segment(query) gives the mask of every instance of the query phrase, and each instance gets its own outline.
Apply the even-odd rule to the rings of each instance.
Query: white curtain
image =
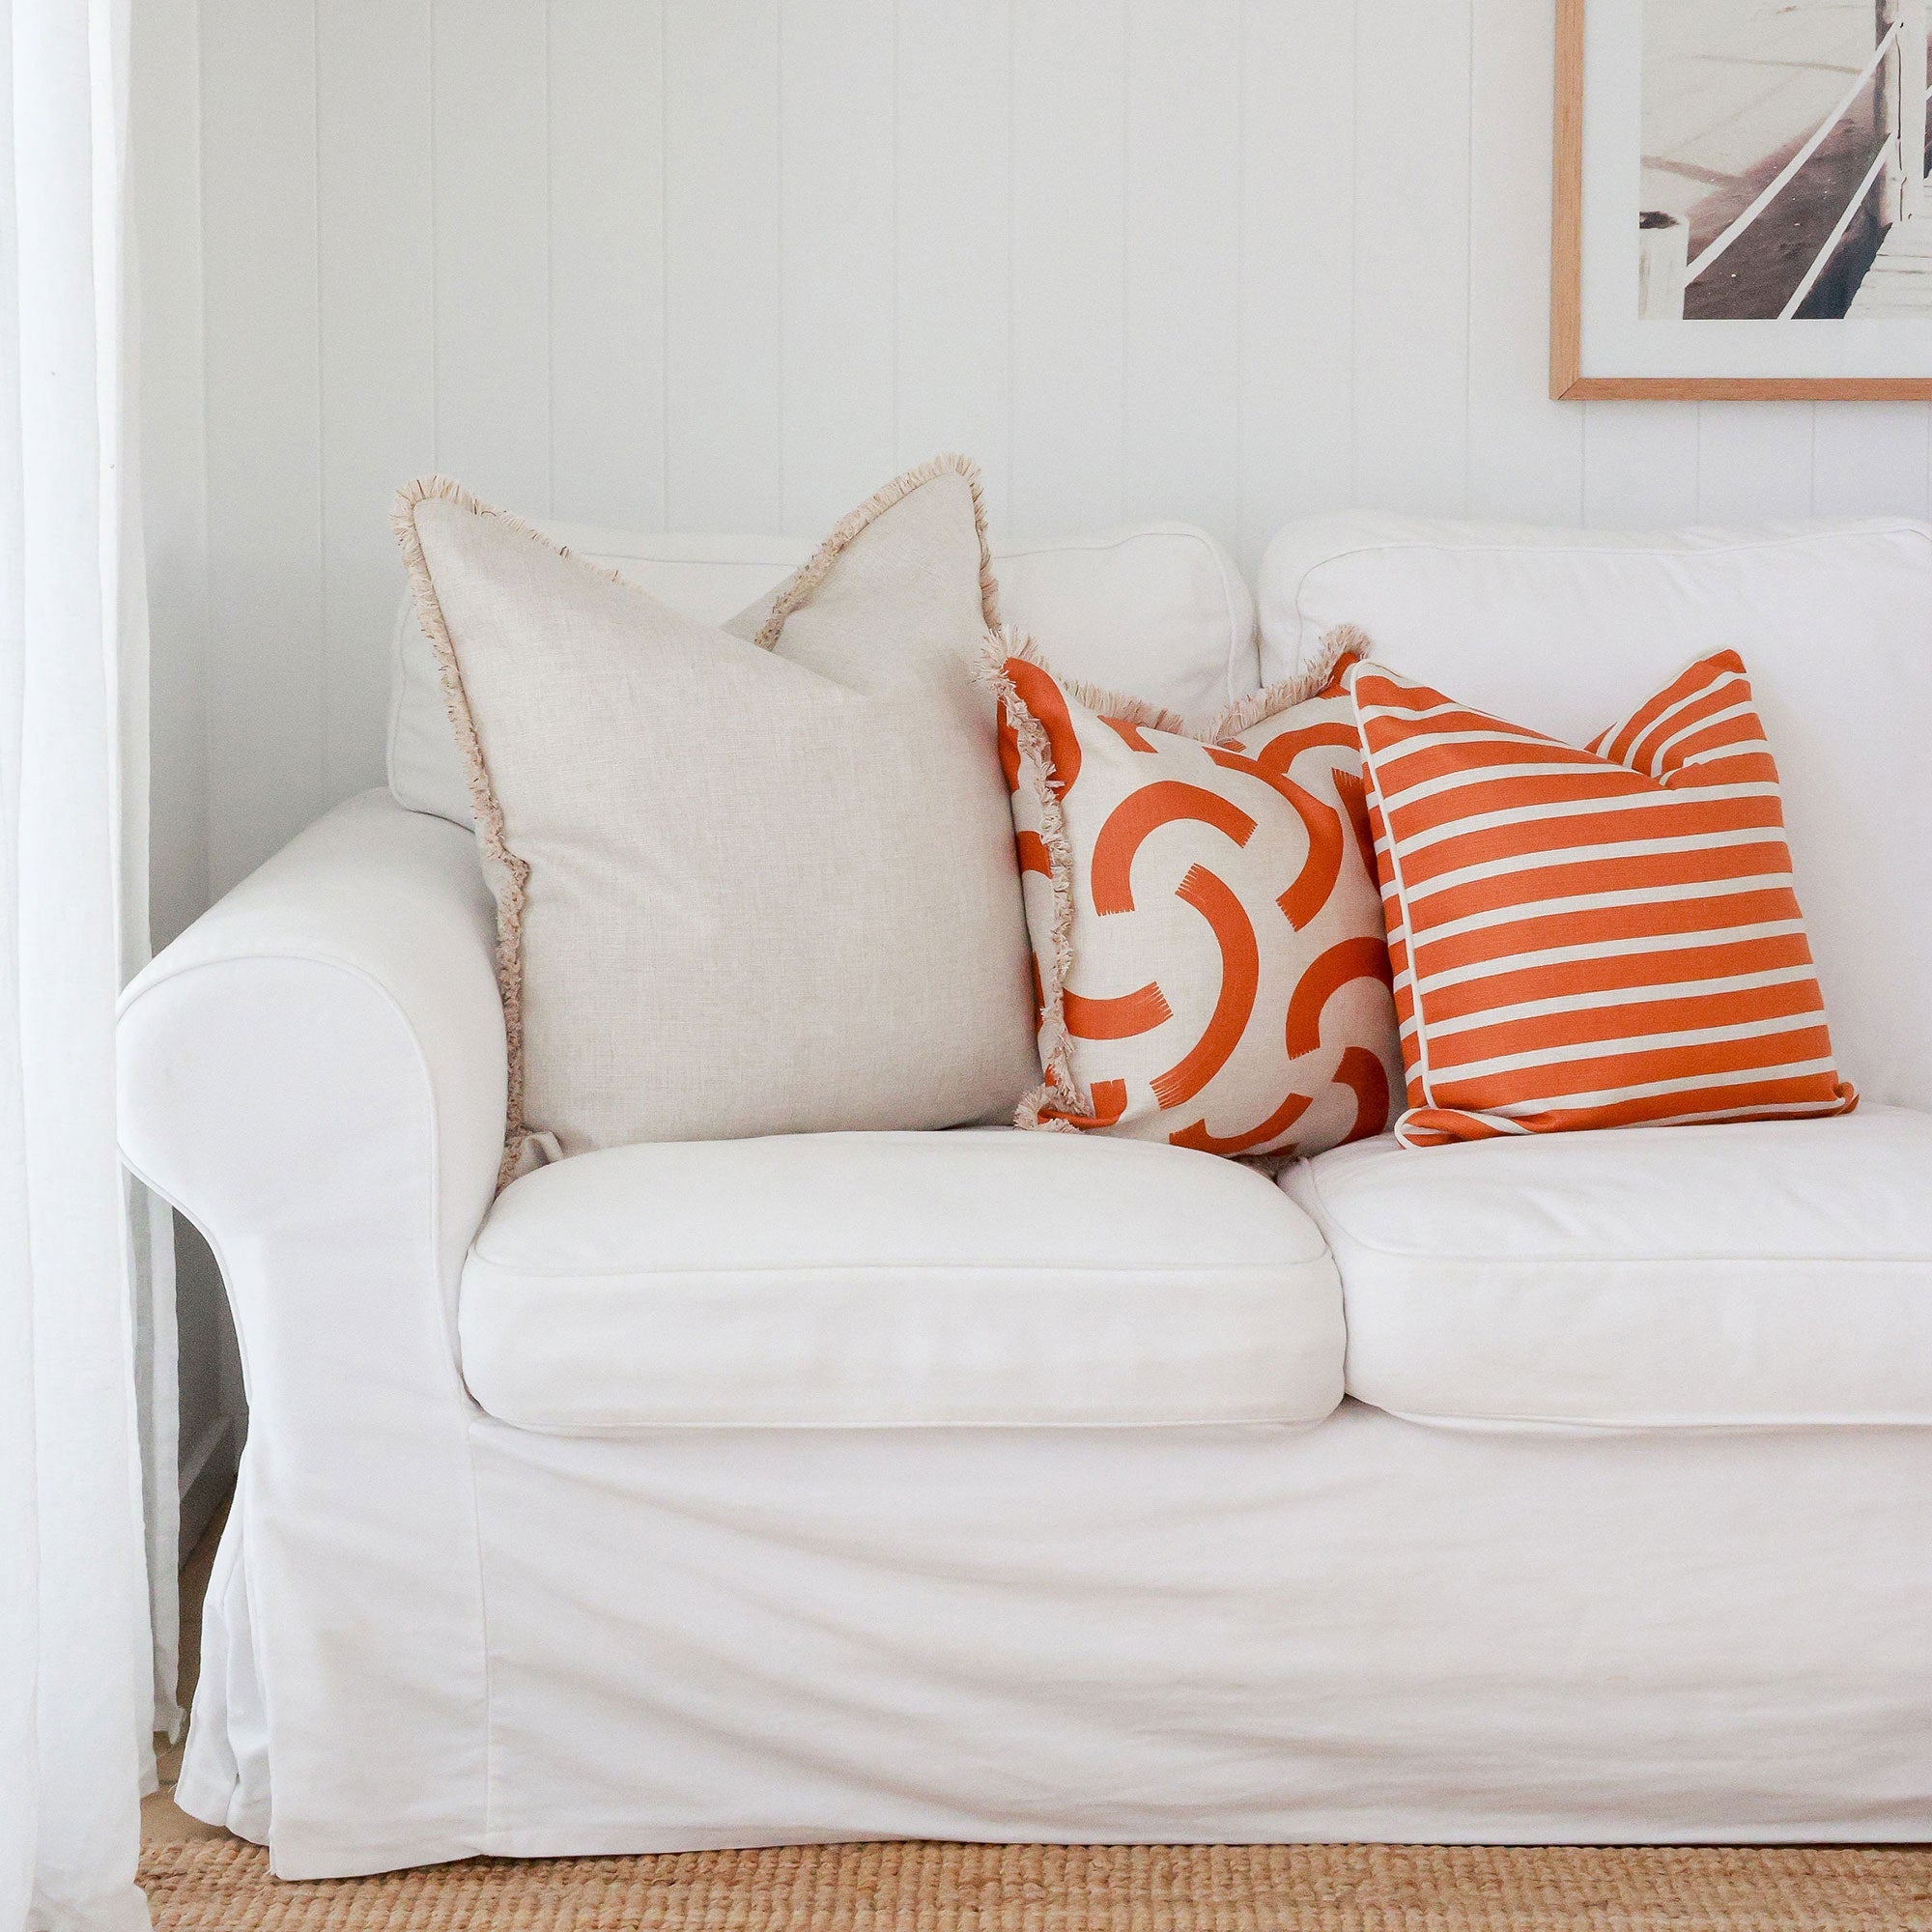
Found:
[[[124,1932],[150,1922],[135,1880],[139,1805],[157,1694],[172,1691],[155,1662],[143,1532],[141,1429],[157,1410],[136,1398],[137,1339],[149,1325],[154,1216],[128,1194],[115,1152],[112,1021],[118,985],[144,947],[145,653],[123,382],[128,356],[123,270],[127,0],[0,0],[0,1932]]]

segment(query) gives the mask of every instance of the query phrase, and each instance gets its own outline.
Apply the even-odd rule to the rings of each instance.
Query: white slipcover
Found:
[[[284,1877],[331,1876],[471,1854],[546,1855],[908,1833],[987,1838],[1925,1839],[1932,1826],[1932,1431],[1898,1428],[1482,1434],[1418,1426],[1348,1402],[1316,1428],[686,1430],[580,1436],[521,1429],[481,1412],[460,1378],[455,1317],[464,1259],[490,1197],[504,1092],[489,911],[469,834],[370,793],[320,822],[222,902],[128,992],[121,1031],[128,1156],[213,1237],[239,1318],[252,1413],[243,1478],[210,1599],[203,1678],[179,1798],[191,1812],[267,1841]]]
[[[1349,1400],[1318,1426],[527,1429],[487,1414],[462,1380],[467,1257],[489,1208],[505,1080],[488,903],[468,832],[370,794],[312,828],[201,921],[128,991],[121,1028],[127,1153],[213,1236],[238,1314],[253,1415],[242,1484],[210,1595],[203,1675],[180,1796],[188,1810],[268,1842],[283,1876],[331,1876],[460,1856],[613,1852],[905,1833],[994,1839],[1925,1840],[1932,1830],[1932,1429],[1891,1427],[1657,1428],[1416,1424]],[[1133,673],[1105,660],[1081,668],[1116,686]],[[554,1247],[593,1238],[558,1221]]]
[[[1388,666],[1515,722],[1582,744],[1698,657],[1724,647],[1742,653],[1778,767],[1796,882],[1819,971],[1838,1068],[1870,1100],[1925,1106],[1932,1088],[1932,527],[1902,519],[1625,534],[1349,514],[1288,526],[1269,546],[1259,579],[1264,680],[1289,676],[1330,625],[1357,623]]]
[[[994,544],[1004,622],[1038,638],[1066,674],[1111,685],[1189,716],[1217,712],[1258,688],[1253,597],[1229,554],[1205,531],[1182,524],[1159,522],[1084,537]],[[538,520],[552,538],[703,621],[720,623],[764,597],[815,548],[810,539],[642,534]],[[400,803],[466,826],[471,823],[468,787],[444,706],[436,661],[406,593],[395,621],[387,770],[391,791]]]
[[[519,1179],[496,1202],[463,1269],[459,1323],[463,1371],[470,1394],[496,1418],[536,1430],[618,1430],[671,1426],[1125,1425],[1319,1421],[1340,1401],[1343,1343],[1340,1287],[1325,1245],[1310,1220],[1258,1174],[1208,1154],[1121,1140],[989,1128],[941,1132],[843,1133],[629,1147],[567,1160]]]
[[[1386,1409],[1421,1419],[1659,1427],[1932,1423],[1932,1115],[1868,1105],[1839,1118],[1569,1133],[1491,1140],[1413,1152],[1387,1136],[1335,1150],[1288,1172],[1283,1183],[1327,1236],[1345,1280],[1349,1392]]]

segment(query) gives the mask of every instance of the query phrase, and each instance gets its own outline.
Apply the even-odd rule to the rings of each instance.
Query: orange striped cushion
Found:
[[[1359,728],[1406,1073],[1407,1106],[1395,1130],[1406,1146],[1561,1129],[1844,1113],[1857,1103],[1853,1088],[1838,1080],[1785,841],[1777,776],[1740,657],[1726,650],[1700,661],[1584,750],[1495,719],[1368,662],[1347,674]]]

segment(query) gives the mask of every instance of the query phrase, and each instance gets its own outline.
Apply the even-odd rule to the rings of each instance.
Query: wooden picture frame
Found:
[[[1924,324],[1923,374],[1615,373],[1601,369],[1585,373],[1586,57],[1585,0],[1556,0],[1549,390],[1552,399],[1633,398],[1672,399],[1932,399],[1932,312]],[[1871,87],[1902,127],[1909,123],[1897,104],[1925,83],[1923,65],[1906,53],[1916,33],[1923,49],[1927,0],[1883,0]],[[1824,251],[1835,249],[1851,215],[1867,193],[1898,222],[1910,217],[1926,223],[1921,233],[1932,242],[1932,185],[1898,158],[1883,162],[1883,149]],[[1910,328],[1914,335],[1904,351],[1917,359],[1918,324],[1778,318],[1721,325],[1750,330],[1862,329]],[[1591,8],[1641,10],[1642,0],[1588,0]],[[1880,129],[1880,136],[1904,156],[1908,143]],[[1900,336],[1892,333],[1886,353],[1900,354]],[[1776,181],[1758,202],[1765,205],[1779,190]],[[1927,255],[1927,287],[1932,291],[1932,255]],[[1778,181],[1792,180],[1796,169],[1788,165]],[[1799,160],[1825,137],[1822,130]]]

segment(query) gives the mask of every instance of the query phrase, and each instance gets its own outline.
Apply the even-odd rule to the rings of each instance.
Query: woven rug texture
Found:
[[[148,1846],[141,1861],[156,1932],[1932,1932],[1932,1850],[1827,1848],[1465,1848],[1378,1846],[1109,1847],[888,1843],[563,1861],[476,1861],[354,1880],[286,1883],[270,1877],[265,1852],[234,1839]]]

